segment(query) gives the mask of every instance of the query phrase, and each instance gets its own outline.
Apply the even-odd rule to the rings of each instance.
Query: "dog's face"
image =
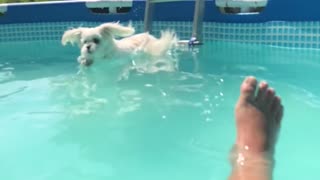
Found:
[[[72,44],[78,44],[81,50],[80,63],[86,65],[91,65],[95,59],[100,59],[111,56],[111,55],[116,49],[114,41],[114,36],[124,37],[132,35],[134,33],[134,29],[130,26],[126,27],[121,25],[118,23],[106,23],[97,27],[91,28],[80,28],[69,30],[65,32],[62,38],[62,44],[65,45],[69,42]]]
[[[95,29],[88,29],[90,30],[83,31],[81,34],[80,41],[79,45],[80,45],[81,52],[81,56],[87,59],[93,59],[102,58],[104,54],[104,50],[108,49],[107,48],[108,41],[108,37],[103,37],[103,34],[101,34]]]

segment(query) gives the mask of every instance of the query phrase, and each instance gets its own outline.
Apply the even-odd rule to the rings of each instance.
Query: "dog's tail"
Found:
[[[161,37],[158,39],[148,47],[149,51],[152,55],[161,56],[165,54],[171,49],[177,46],[178,40],[178,39],[175,32],[173,31],[167,30],[165,31],[161,31]]]

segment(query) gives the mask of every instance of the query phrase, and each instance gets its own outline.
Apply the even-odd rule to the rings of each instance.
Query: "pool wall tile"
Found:
[[[208,22],[204,22],[203,27],[203,39],[209,41],[219,41],[245,43],[261,44],[297,48],[320,48],[320,22],[296,22],[270,21],[272,22],[258,23],[228,23]],[[16,41],[59,41],[64,31],[68,29],[79,27],[93,27],[99,25],[100,22],[44,22],[40,23],[5,24],[0,25],[0,43]],[[190,38],[192,31],[192,21],[157,21],[153,23],[153,30],[152,34],[159,36],[161,30],[167,29],[176,31],[179,38],[185,40]],[[143,21],[135,21],[131,24],[136,28],[136,32],[143,32]],[[124,22],[124,24],[128,24],[128,22]]]

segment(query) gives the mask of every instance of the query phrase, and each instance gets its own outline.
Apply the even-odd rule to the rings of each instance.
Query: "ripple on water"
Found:
[[[11,84],[5,83],[7,84],[3,84],[1,85],[0,83],[0,99],[6,98],[11,96],[14,95],[18,94],[24,91],[24,90],[28,88],[28,86],[24,85],[19,84],[21,83],[9,83]]]
[[[14,68],[12,67],[7,67],[1,64],[0,65],[0,69],[1,67],[0,74],[0,83],[6,82],[11,80],[14,79],[15,76],[13,72],[14,70]]]

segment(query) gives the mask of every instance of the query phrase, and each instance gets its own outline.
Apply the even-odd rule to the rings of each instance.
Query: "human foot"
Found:
[[[259,84],[258,91],[256,95],[255,94],[257,87],[257,80],[253,77],[247,77],[243,82],[240,89],[240,94],[235,110],[235,114],[237,134],[236,142],[235,146],[239,149],[244,149],[250,152],[255,153],[273,152],[274,146],[276,142],[277,135],[282,117],[283,113],[283,106],[281,105],[281,101],[279,97],[275,95],[275,91],[271,88],[269,88],[267,83],[263,82]]]
[[[275,91],[271,88],[268,88],[268,84],[264,82],[261,83],[257,89],[257,80],[253,77],[247,77],[243,82],[240,89],[240,95],[235,109],[235,113],[237,136],[235,145],[231,154],[232,170],[229,180],[268,180],[272,179],[273,161],[273,153],[276,139],[283,113],[283,108],[279,97],[275,95]],[[255,96],[256,88],[258,92]]]

